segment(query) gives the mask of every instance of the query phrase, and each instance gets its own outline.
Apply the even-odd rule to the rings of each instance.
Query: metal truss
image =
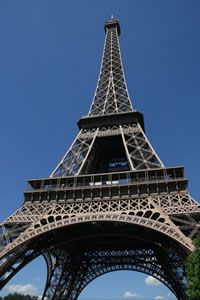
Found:
[[[101,115],[132,111],[133,110],[131,102],[129,97],[124,75],[120,51],[118,34],[118,30],[115,25],[114,27],[106,27],[106,35],[103,55],[100,73],[95,95],[88,115]]]
[[[128,153],[129,161],[131,161],[131,165],[133,170],[148,169],[159,167],[158,168],[164,167],[163,163],[161,161],[148,140],[141,127],[138,123],[136,126],[135,124],[130,124],[132,125],[127,125],[121,126],[122,134],[124,143]]]
[[[49,178],[29,180],[30,189],[24,192],[25,200],[24,205],[0,225],[0,289],[20,270],[38,255],[43,255],[46,261],[48,273],[43,299],[56,300],[76,300],[80,293],[92,280],[108,272],[120,270],[132,270],[149,274],[162,282],[176,295],[179,300],[187,300],[184,272],[184,263],[189,252],[193,251],[194,247],[192,239],[200,234],[200,205],[191,198],[187,190],[187,180],[184,176],[183,167],[166,168],[154,150],[144,132],[143,119],[140,113],[133,109],[128,93],[124,76],[119,45],[119,36],[120,30],[119,23],[113,19],[105,24],[106,35],[103,56],[99,78],[94,98],[87,117],[81,119],[78,124],[80,131],[71,146]],[[106,144],[110,157],[115,150],[115,162],[120,159],[128,166],[126,170],[103,171],[97,166],[106,162],[104,158],[107,154],[104,148]],[[100,156],[99,149],[103,149],[104,155]],[[99,165],[94,163],[97,156]],[[91,165],[96,165],[92,173]]]
[[[1,233],[0,237],[1,241],[0,264],[0,287],[2,287],[23,267],[33,259],[45,251],[45,248],[39,251],[32,248],[32,241],[41,236],[45,238],[49,232],[53,232],[58,229],[77,224],[100,222],[120,222],[123,224],[138,225],[161,233],[182,245],[185,249],[192,250],[193,246],[190,238],[198,234],[199,230],[199,218],[200,206],[186,193],[171,194],[160,196],[157,195],[145,198],[129,199],[117,199],[102,201],[95,201],[64,203],[40,203],[36,204],[27,202],[1,225]],[[110,265],[105,268],[105,265],[94,272],[94,268],[87,278],[85,272],[79,273],[79,276],[84,276],[78,282],[71,284],[75,276],[67,271],[63,264],[69,269],[69,255],[66,256],[66,265],[64,256],[60,259],[61,265],[56,262],[56,256],[48,256],[48,270],[49,274],[44,296],[49,299],[75,299],[80,293],[85,286],[84,284],[89,283],[88,278],[93,279],[109,271],[128,269],[133,270],[141,271],[156,277],[155,271],[150,272],[143,267],[135,267],[130,264],[125,264]],[[177,293],[176,288],[164,279],[169,270],[164,263],[163,268],[167,270],[158,279],[162,281],[175,293]],[[63,298],[57,292],[60,291],[59,284],[63,286],[63,282],[73,285],[70,290],[68,285],[64,284],[66,292],[63,291]],[[69,289],[72,295],[65,296]],[[179,279],[178,284],[185,284]],[[179,272],[175,272],[174,276],[178,276]],[[153,265],[147,260],[149,266]],[[169,261],[173,261],[172,256]]]
[[[68,299],[70,298],[66,297],[66,294],[69,290],[73,279],[74,281],[73,275],[75,275],[75,270],[77,263],[77,262],[72,260],[72,253],[70,256],[67,252],[63,256],[61,251],[58,251],[53,253],[49,256],[51,260],[50,263],[50,267],[48,261],[48,270],[49,274],[46,285],[43,297],[43,299]],[[71,292],[72,294],[72,289]]]
[[[51,255],[52,261],[51,265],[52,265],[49,279],[47,281],[46,289],[44,292],[43,299],[67,299],[73,300],[77,299],[83,289],[92,281],[98,277],[109,272],[122,270],[126,270],[142,272],[152,276],[156,278],[168,287],[172,292],[176,294],[174,282],[178,281],[181,285],[180,271],[178,277],[176,272],[172,272],[167,274],[164,270],[165,266],[162,261],[164,257],[161,250],[149,249],[135,249],[113,250],[107,250],[81,251],[76,249],[75,252],[69,252],[69,250],[60,250],[54,251]],[[182,264],[179,258],[172,251],[171,253],[172,258],[170,260],[174,270],[181,268]],[[179,296],[180,292],[176,295]]]
[[[83,128],[77,136],[75,140],[56,168],[49,177],[56,177],[74,175],[80,175],[83,169],[96,140],[101,137],[106,137],[120,135],[122,139],[130,170],[135,170],[148,168],[163,167],[164,166],[145,135],[139,123],[134,123],[125,125],[88,128]],[[132,106],[128,93],[121,58],[119,43],[119,27],[115,26],[117,21],[113,21],[114,26],[112,26],[112,22],[105,27],[106,31],[106,35],[100,74],[94,98],[88,114],[88,118],[95,116],[102,116],[110,114],[115,114],[135,111]]]
[[[57,177],[70,175],[74,175],[78,173],[80,169],[83,162],[87,156],[87,154],[93,143],[95,139],[95,134],[98,130],[83,131],[81,130],[73,143],[59,164],[56,168],[51,175],[51,177]]]
[[[17,236],[25,231],[29,223],[37,222],[44,214],[64,214],[69,215],[88,213],[94,212],[92,213],[107,212],[127,212],[128,213],[142,209],[149,209],[151,205],[151,201],[165,214],[171,218],[177,216],[188,215],[191,217],[197,215],[200,211],[200,205],[186,192],[182,193],[176,193],[160,195],[155,195],[150,197],[129,199],[128,195],[120,198],[108,199],[103,202],[101,198],[96,201],[86,201],[63,203],[56,202],[44,203],[45,202],[37,203],[27,202],[5,221],[1,225],[1,233],[0,238],[4,237],[4,241],[5,245],[9,243],[13,240],[12,235]],[[1,240],[1,246],[2,244],[2,238]]]
[[[86,162],[88,162],[88,157],[91,152],[95,142],[99,138],[104,137],[121,136],[123,143],[124,149],[129,165],[130,170],[140,170],[145,169],[160,168],[165,167],[161,161],[153,148],[148,140],[141,127],[140,124],[127,124],[129,125],[124,125],[81,130],[74,142],[59,164],[56,168],[52,173],[50,177],[57,177],[73,175],[77,175],[81,174],[83,168]]]
[[[137,271],[148,274],[156,278],[164,284],[180,299],[185,299],[184,291],[185,289],[183,278],[183,264],[177,252],[172,249],[162,249],[147,247],[146,249],[138,248],[129,248],[122,250],[107,250],[109,249],[87,250],[72,246],[56,249],[51,252],[39,252],[35,250],[27,250],[31,246],[26,244],[26,248],[16,252],[17,259],[10,262],[9,267],[5,265],[7,272],[2,275],[2,267],[0,274],[0,287],[2,287],[23,267],[40,254],[44,256],[47,262],[48,270],[47,280],[45,290],[43,295],[43,299],[69,299],[73,300],[77,299],[81,292],[91,281],[100,276],[109,272],[123,270]],[[177,282],[184,287],[177,291],[176,287]],[[170,262],[166,265],[166,259],[170,260],[171,267],[170,272],[168,267]]]
[[[163,212],[161,208],[154,202],[153,197],[149,197],[142,199],[124,199],[104,201],[96,201],[68,203],[36,204],[26,204],[12,216],[2,224],[4,231],[1,235],[2,244],[6,245],[5,241],[9,238],[12,242],[7,244],[2,250],[0,254],[2,258],[8,253],[12,252],[16,248],[31,240],[35,237],[46,232],[77,223],[91,222],[96,221],[115,221],[128,223],[146,227],[164,234],[177,241],[189,250],[193,250],[193,245],[190,239],[186,237],[170,219],[168,215]],[[18,230],[15,231],[11,228],[16,224],[20,227],[20,223],[24,224],[26,220],[29,225],[20,235]]]
[[[34,259],[39,255],[42,254],[27,248],[23,245],[22,247],[19,247],[17,252],[12,252],[7,255],[7,256],[0,260],[0,289],[16,274],[26,265]]]

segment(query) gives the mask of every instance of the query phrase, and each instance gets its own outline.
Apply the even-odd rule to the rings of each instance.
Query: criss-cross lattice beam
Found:
[[[98,277],[109,272],[123,270],[128,270],[142,272],[154,277],[167,286],[173,293],[177,295],[179,299],[186,299],[186,293],[185,295],[186,286],[184,285],[182,276],[180,276],[180,272],[183,268],[183,264],[177,254],[170,250],[169,252],[172,257],[170,260],[172,269],[169,273],[167,258],[163,258],[167,255],[161,250],[149,248],[145,249],[103,250],[86,251],[82,252],[77,249],[70,254],[69,254],[68,249],[64,250],[58,250],[54,251],[49,255],[52,257],[53,265],[50,271],[51,275],[47,283],[43,297],[52,300],[64,299],[75,300],[89,283]],[[177,290],[177,283],[182,286],[182,290]]]
[[[200,229],[200,207],[187,193],[187,180],[176,172],[172,173],[162,172],[165,168],[143,131],[143,118],[141,114],[134,110],[131,104],[126,85],[120,53],[119,40],[120,27],[116,20],[111,20],[105,24],[106,37],[100,74],[94,98],[88,116],[80,120],[78,124],[81,129],[74,142],[51,175],[49,179],[42,179],[40,185],[31,186],[33,190],[25,193],[25,204],[13,215],[0,225],[0,287],[4,286],[18,271],[38,255],[45,256],[48,268],[47,282],[43,299],[64,299],[75,300],[87,284],[97,277],[108,272],[118,270],[134,270],[149,274],[157,278],[171,289],[180,300],[186,299],[183,269],[185,256],[194,249],[191,238],[196,236]],[[126,168],[129,177],[110,173],[100,174],[102,168],[87,168],[87,162],[93,163],[97,147],[106,141],[101,150],[108,141],[112,145],[112,137],[116,136],[116,146],[120,145],[119,149],[120,157],[115,159],[123,159],[131,169]],[[131,236],[137,237],[141,248],[138,252],[134,250],[117,251],[116,248],[100,250],[98,238],[106,231],[106,224],[124,227],[131,231]],[[155,251],[146,253],[147,244],[141,242],[151,232],[151,238],[148,242]],[[75,231],[78,226],[82,228],[90,228],[91,232],[81,232],[81,239]],[[84,248],[88,238],[98,242],[93,244],[89,250]],[[80,253],[80,247],[73,248],[74,240],[85,249]],[[63,237],[70,232],[74,237],[66,241]],[[115,232],[111,230],[109,238],[115,236]],[[142,238],[136,235],[138,230],[142,232]],[[147,183],[147,172],[152,173]],[[97,239],[98,228],[102,228]],[[101,155],[98,162],[102,163]],[[83,173],[98,173],[88,175]],[[126,235],[124,230],[122,240]],[[122,241],[120,246],[125,246]],[[112,146],[109,152],[112,154]]]
[[[160,159],[153,148],[150,143],[139,124],[129,124],[121,126],[123,141],[127,150],[129,161],[131,161],[131,166],[133,170],[151,169],[154,168],[163,168],[164,166]]]
[[[62,204],[56,203],[49,205],[48,209],[43,211],[36,221],[31,222],[27,228],[21,233],[15,236],[15,239],[4,247],[0,253],[0,257],[4,257],[8,253],[39,235],[43,235],[47,232],[73,224],[97,221],[115,221],[128,223],[143,226],[160,232],[179,242],[180,243],[189,250],[193,250],[193,245],[190,239],[186,237],[174,223],[170,219],[157,205],[150,196],[149,198],[143,199],[120,200],[119,202],[114,201],[108,201],[77,203]],[[9,222],[13,223],[14,219],[18,224],[17,215],[13,220],[12,218],[2,225],[9,227]],[[2,240],[4,236],[2,233]]]
[[[105,26],[106,33],[105,42],[101,67],[99,78],[95,94],[89,113],[89,115],[102,115],[116,113],[132,111],[133,110],[131,102],[129,97],[122,65],[119,43],[119,23],[113,19],[110,23]]]
[[[82,165],[87,158],[87,156],[93,144],[98,131],[98,129],[96,129],[91,130],[81,130],[71,146],[61,161],[56,168],[49,177],[59,177],[71,175],[75,175],[79,173],[82,167]]]
[[[123,191],[123,199],[120,199],[121,192],[110,194],[111,199],[101,201],[103,200],[101,192],[96,193],[96,198],[99,193],[98,198],[80,202],[73,201],[62,203],[48,202],[35,203],[27,202],[11,216],[0,225],[0,253],[5,250],[6,246],[12,245],[16,238],[20,236],[24,236],[24,232],[30,232],[30,228],[31,224],[41,222],[37,225],[35,225],[35,230],[34,231],[42,225],[44,225],[63,220],[61,226],[63,223],[64,219],[73,217],[76,215],[78,218],[87,214],[111,214],[119,214],[144,216],[157,220],[161,217],[162,223],[166,216],[169,216],[173,223],[177,224],[186,236],[193,237],[197,235],[200,230],[199,222],[200,216],[200,207],[190,196],[187,192],[158,195],[152,195],[148,197],[135,198],[131,198],[127,189],[127,196]],[[162,213],[157,214],[156,219],[151,206],[152,202]],[[103,185],[101,189],[106,189]]]
[[[155,250],[155,254],[157,258],[158,262],[158,264],[162,265],[162,268],[165,275],[168,279],[173,288],[178,299],[187,299],[187,291],[186,280],[184,276],[184,263],[174,250],[165,252],[162,251],[164,250],[159,247],[158,246]]]
[[[39,255],[40,254],[36,251],[32,251],[34,250],[27,247],[27,248],[23,246],[18,248],[18,251],[14,251],[10,253],[0,261],[0,289],[5,286],[6,283],[16,274],[25,266]]]
[[[43,299],[51,299],[51,300],[56,299],[60,299],[62,298],[58,298],[63,294],[69,283],[69,279],[70,275],[67,269],[70,262],[70,258],[68,254],[66,252],[66,256],[62,256],[62,262],[61,260],[60,251],[56,251],[58,252],[56,253],[49,254],[49,260],[45,261],[47,262],[48,272],[48,276],[44,292]]]
[[[51,252],[45,252],[45,247],[42,247],[43,250],[37,251],[32,249],[28,250],[30,244],[25,248],[15,252],[16,257],[13,256],[12,263],[6,268],[6,272],[0,276],[0,288],[4,286],[18,271],[33,259],[41,253],[46,259],[48,269],[47,278],[43,299],[58,300],[63,299],[75,300],[80,294],[83,289],[93,280],[98,277],[111,271],[126,270],[136,271],[148,274],[155,277],[163,283],[182,300],[187,298],[184,295],[185,288],[183,275],[183,268],[184,264],[175,249],[168,247],[163,251],[154,245],[152,249],[147,246],[139,249],[130,247],[123,250],[111,249],[113,250],[107,250],[104,245],[97,250],[81,250],[86,247],[78,247],[70,244],[61,249],[57,247]],[[166,254],[169,257],[167,262]],[[177,288],[179,286],[183,287],[181,289]],[[169,260],[170,262],[170,271],[169,268]]]
[[[164,167],[162,162],[151,145],[139,124],[126,124],[128,125],[123,125],[90,129],[85,129],[80,131],[74,142],[56,168],[52,173],[50,177],[62,177],[72,175],[76,175],[80,174],[84,166],[87,161],[89,154],[95,142],[96,138],[107,137],[120,135],[122,139],[124,148],[130,168],[130,170],[140,170],[145,169],[160,168]]]

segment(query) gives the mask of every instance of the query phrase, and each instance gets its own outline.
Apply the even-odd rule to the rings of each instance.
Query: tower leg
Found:
[[[76,250],[67,252],[67,251],[58,250],[50,254],[50,261],[47,262],[48,266],[49,275],[47,281],[44,293],[42,299],[55,300],[60,300],[65,299],[72,300],[76,300],[79,294],[79,288],[82,282],[82,278],[84,277],[84,273],[81,267],[81,260],[79,255]]]
[[[183,276],[184,270],[184,263],[178,255],[174,252],[173,251],[163,252],[163,250],[159,248],[156,248],[155,250],[158,261],[161,265],[166,277],[167,277],[167,280],[173,288],[176,294],[177,299],[180,300],[188,300],[187,294],[186,291],[186,285],[184,282],[184,274]]]

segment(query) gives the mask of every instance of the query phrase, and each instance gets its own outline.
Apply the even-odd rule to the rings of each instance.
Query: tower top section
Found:
[[[119,22],[117,21],[119,20],[117,20],[112,17],[109,21],[105,22],[104,28],[105,30],[105,34],[107,30],[113,28],[117,28],[118,35],[120,35],[121,31]]]
[[[104,27],[105,31],[105,40],[102,60],[98,82],[94,97],[89,111],[88,116],[101,116],[113,114],[118,114],[123,113],[132,112],[133,110],[132,104],[129,96],[124,74],[122,62],[121,57],[119,41],[120,30],[120,26],[119,22],[115,19],[111,17],[111,19],[105,23]]]

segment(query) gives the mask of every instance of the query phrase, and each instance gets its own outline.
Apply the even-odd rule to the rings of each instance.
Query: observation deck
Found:
[[[184,176],[184,169],[181,165],[180,167],[166,168],[155,169],[135,171],[118,172],[110,173],[85,175],[61,177],[48,178],[34,179],[28,180],[28,189],[24,192],[25,202],[32,202],[36,203],[45,202],[64,202],[99,201],[108,199],[131,198],[139,198],[146,197],[150,195],[154,195],[171,193],[175,193],[187,190],[188,181]]]

